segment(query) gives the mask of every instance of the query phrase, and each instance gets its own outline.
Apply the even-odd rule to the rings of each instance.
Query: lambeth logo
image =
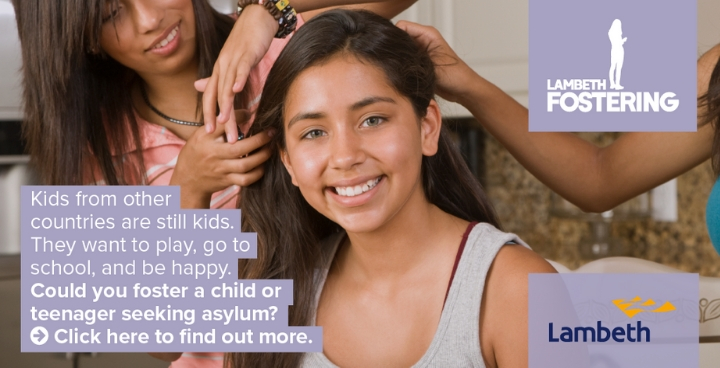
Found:
[[[549,342],[607,342],[611,340],[619,343],[626,342],[651,342],[651,333],[650,328],[642,325],[641,321],[637,321],[634,327],[632,323],[627,323],[625,327],[616,327],[612,329],[602,325],[602,321],[597,321],[596,326],[574,327],[561,327],[559,336],[555,337],[555,327],[553,322],[548,324]],[[612,300],[612,303],[621,311],[631,319],[636,315],[643,312],[654,313],[664,313],[676,310],[672,303],[666,302],[658,307],[656,302],[650,298],[643,302],[641,297],[637,296],[631,300],[619,299]]]
[[[532,368],[597,368],[601,367],[624,368],[651,367],[658,368],[699,367],[699,330],[700,310],[698,306],[700,281],[698,274],[670,273],[641,273],[627,274],[605,273],[561,273],[557,274],[529,274],[528,290],[528,366]],[[629,37],[625,45],[635,40],[633,34],[623,29],[623,38]],[[624,73],[620,82],[614,80],[618,85],[630,88],[631,83],[626,83]],[[627,25],[624,18],[621,25]]]
[[[558,106],[564,112],[578,112],[587,113],[591,111],[616,113],[621,112],[674,112],[679,107],[679,102],[674,92],[643,91],[634,92],[622,91],[624,88],[620,83],[625,56],[624,46],[628,37],[623,37],[622,22],[616,18],[609,29],[608,34],[611,46],[610,50],[609,89],[614,91],[608,91],[608,80],[602,79],[565,79],[547,80],[547,112],[555,112]]]
[[[696,131],[696,57],[696,3],[684,0],[666,0],[660,8],[655,0],[607,0],[600,2],[579,2],[573,0],[530,1],[529,107],[531,131]],[[652,16],[648,16],[648,9],[652,9]]]
[[[656,303],[651,299],[647,299],[647,301],[640,303],[642,300],[638,295],[636,297],[628,301],[621,299],[614,300],[611,302],[630,318],[632,318],[640,312],[661,313],[670,312],[676,310],[675,306],[671,302],[666,302],[662,305],[653,309],[648,310],[647,307],[655,307]]]

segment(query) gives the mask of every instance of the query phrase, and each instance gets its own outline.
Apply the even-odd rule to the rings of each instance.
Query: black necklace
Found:
[[[144,85],[141,85],[141,93],[143,98],[145,102],[151,110],[159,116],[171,122],[182,125],[193,126],[203,126],[204,123],[186,121],[173,118],[166,115],[153,106],[150,102],[145,89]]]

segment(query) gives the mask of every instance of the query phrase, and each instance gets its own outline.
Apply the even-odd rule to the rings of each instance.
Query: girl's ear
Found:
[[[297,187],[298,185],[294,175],[294,173],[291,162],[286,149],[281,149],[280,152],[280,156],[281,160],[292,180],[292,184],[296,186]]]
[[[428,106],[426,116],[421,119],[421,138],[422,152],[424,156],[432,156],[437,154],[439,137],[442,126],[442,118],[439,107],[436,101],[433,98]]]

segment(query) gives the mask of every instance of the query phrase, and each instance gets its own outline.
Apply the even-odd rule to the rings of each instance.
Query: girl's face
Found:
[[[141,75],[149,74],[172,75],[195,65],[195,19],[191,0],[117,0],[117,8],[112,0],[108,0],[103,15],[103,23],[100,41],[102,49],[112,58]]]
[[[368,232],[376,230],[394,218],[401,210],[414,201],[425,201],[421,179],[421,163],[423,155],[431,156],[436,153],[441,121],[436,103],[432,101],[426,117],[418,119],[409,100],[389,85],[385,75],[381,69],[348,55],[338,55],[323,64],[309,68],[302,72],[290,86],[284,108],[286,149],[280,155],[293,181],[311,206],[349,232]]]

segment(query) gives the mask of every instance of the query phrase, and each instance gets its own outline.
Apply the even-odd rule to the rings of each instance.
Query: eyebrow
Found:
[[[353,104],[350,109],[354,111],[378,102],[386,102],[396,104],[396,102],[391,98],[387,97],[371,96],[373,97],[368,97],[364,99]]]
[[[396,104],[396,101],[389,97],[372,96],[363,99],[351,105],[350,110],[355,111],[367,106],[380,102],[384,102]],[[312,119],[320,119],[326,116],[324,113],[318,112],[306,112],[304,113],[300,113],[295,116],[289,121],[288,125],[288,129],[295,123],[301,120]]]

